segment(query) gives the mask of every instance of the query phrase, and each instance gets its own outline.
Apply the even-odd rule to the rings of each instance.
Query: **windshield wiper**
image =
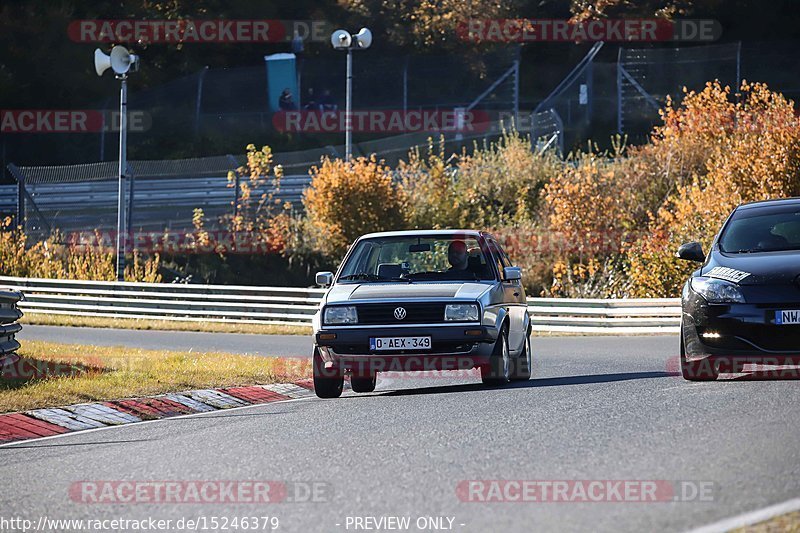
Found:
[[[363,272],[361,273],[353,274],[340,277],[340,280],[347,280],[345,281],[354,280],[368,280],[372,281],[381,279],[378,275]]]

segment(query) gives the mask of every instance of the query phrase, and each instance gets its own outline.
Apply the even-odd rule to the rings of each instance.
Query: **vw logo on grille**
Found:
[[[394,310],[394,317],[398,320],[403,320],[407,315],[406,309],[402,307],[399,307]]]

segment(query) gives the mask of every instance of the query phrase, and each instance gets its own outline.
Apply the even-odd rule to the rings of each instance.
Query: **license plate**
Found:
[[[779,310],[775,312],[776,314],[775,323],[779,325],[794,324],[800,324],[800,310]]]
[[[370,349],[374,351],[391,350],[425,350],[431,348],[431,337],[427,336],[420,336],[416,337],[392,337],[370,338]]]

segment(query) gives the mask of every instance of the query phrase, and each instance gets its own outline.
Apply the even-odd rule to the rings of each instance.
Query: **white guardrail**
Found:
[[[17,305],[27,314],[37,314],[188,321],[292,325],[309,325],[325,290],[303,288],[140,283],[24,278],[0,276],[0,287],[22,292],[25,298]],[[528,298],[529,309],[534,331],[543,332],[635,334],[642,333],[676,333],[679,329],[681,312],[679,299],[588,299]]]

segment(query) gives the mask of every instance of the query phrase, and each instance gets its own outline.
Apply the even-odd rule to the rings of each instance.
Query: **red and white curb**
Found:
[[[80,404],[56,408],[37,409],[0,415],[0,444],[52,436],[72,432],[102,428],[158,419],[241,407],[314,396],[311,380],[302,380],[294,383],[290,383],[196,390],[145,397]]]

